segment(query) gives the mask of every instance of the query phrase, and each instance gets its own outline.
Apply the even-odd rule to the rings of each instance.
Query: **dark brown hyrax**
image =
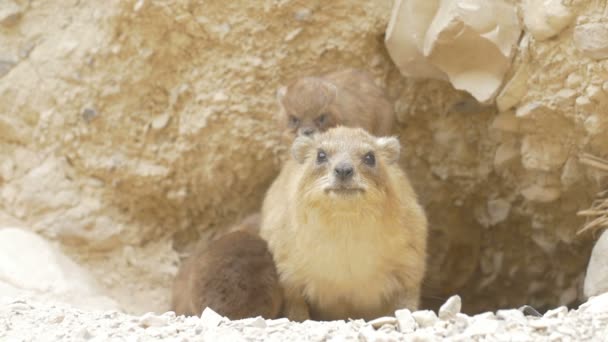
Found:
[[[291,319],[301,321],[309,318],[323,320],[358,318],[369,319],[385,315],[393,315],[395,310],[401,308],[418,309],[421,283],[425,270],[427,220],[407,177],[397,162],[400,152],[400,143],[395,137],[374,137],[362,129],[338,127],[312,137],[300,136],[292,144],[292,155],[267,193],[262,210],[261,236],[267,240],[275,261],[285,296],[284,314]]]
[[[255,233],[256,225],[249,227],[245,219],[243,229],[228,233],[210,244],[199,244],[193,254],[181,265],[173,287],[172,308],[179,315],[200,315],[205,308],[209,307],[218,313],[231,319],[238,319],[260,316],[268,319],[277,318],[280,313],[283,299],[275,266],[266,242]]]
[[[361,70],[347,69],[318,76],[302,77],[279,89],[277,95],[280,106],[279,120],[288,141],[299,135],[311,135],[339,125],[350,127],[360,127],[375,135],[382,136],[391,134],[394,118],[393,107],[382,89],[376,85],[370,74]]]

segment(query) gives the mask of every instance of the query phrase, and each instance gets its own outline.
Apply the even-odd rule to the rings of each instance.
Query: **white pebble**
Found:
[[[460,314],[462,304],[461,299],[458,295],[454,295],[449,298],[439,309],[439,318],[445,320],[453,319],[459,312]]]
[[[161,316],[158,316],[151,312],[148,312],[140,317],[138,322],[140,326],[145,327],[143,328],[166,326],[168,322],[166,318]]]
[[[401,332],[406,333],[410,333],[416,330],[416,322],[413,317],[409,309],[402,309],[395,311],[395,315],[397,319],[399,328]]]
[[[260,316],[258,316],[250,321],[247,325],[251,327],[262,328],[262,329],[267,327],[266,321]]]
[[[563,306],[561,306],[555,309],[549,310],[544,314],[545,319],[546,318],[560,318],[564,317],[567,313],[568,311],[567,307]]]
[[[367,323],[376,329],[378,329],[386,324],[390,324],[394,325],[397,324],[397,319],[394,317],[385,316],[387,317],[380,317],[372,320]]]
[[[201,322],[203,326],[204,327],[208,329],[211,328],[217,327],[221,321],[222,321],[223,317],[215,312],[215,311],[208,307],[206,308],[205,308],[201,316]]]
[[[423,310],[421,311],[417,311],[412,313],[413,318],[414,318],[418,325],[419,326],[423,328],[433,326],[437,320],[437,316],[434,311],[428,310]]]

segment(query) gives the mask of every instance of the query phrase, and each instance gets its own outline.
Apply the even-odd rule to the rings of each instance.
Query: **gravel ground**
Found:
[[[542,317],[526,316],[519,309],[501,310],[495,313],[488,312],[474,316],[468,316],[460,313],[460,298],[456,296],[449,299],[441,308],[438,315],[431,311],[419,311],[411,313],[407,310],[398,310],[395,317],[385,317],[369,322],[360,320],[323,322],[309,321],[302,323],[293,323],[286,319],[268,320],[258,318],[230,321],[207,309],[201,317],[176,317],[172,311],[159,315],[148,313],[141,316],[132,316],[113,311],[84,311],[62,304],[53,304],[28,300],[14,300],[0,308],[0,341],[160,341],[313,341],[527,341],[608,341],[608,293],[591,299],[577,309],[568,311],[564,306],[547,312]]]

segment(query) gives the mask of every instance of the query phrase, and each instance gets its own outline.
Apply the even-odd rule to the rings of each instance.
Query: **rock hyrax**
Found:
[[[172,306],[177,315],[200,315],[205,308],[209,307],[220,314],[232,319],[239,319],[260,316],[268,319],[277,318],[280,313],[283,299],[274,262],[265,241],[245,227],[245,230],[238,230],[227,234],[210,244],[199,244],[194,252],[180,267],[173,287]]]
[[[393,137],[374,137],[362,129],[338,127],[312,137],[298,136],[292,146],[292,157],[287,161],[278,177],[267,192],[262,209],[261,236],[267,240],[275,261],[285,296],[284,313],[289,318],[300,321],[309,318],[324,320],[359,318],[369,319],[384,315],[393,315],[394,310],[401,308],[417,309],[421,284],[425,269],[427,220],[406,175],[397,162],[400,151],[399,141]]]
[[[393,107],[382,89],[376,85],[370,74],[361,70],[347,69],[317,76],[302,77],[279,89],[277,97],[280,106],[279,119],[282,127],[289,137],[293,139],[296,135],[311,135],[317,132],[323,132],[330,128],[340,125],[351,127],[360,127],[375,135],[381,136],[391,134],[394,118]]]

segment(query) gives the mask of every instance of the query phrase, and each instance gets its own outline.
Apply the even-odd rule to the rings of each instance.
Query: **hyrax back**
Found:
[[[292,138],[298,135],[311,135],[318,132],[322,132],[337,126],[360,127],[375,135],[389,135],[392,129],[394,118],[394,113],[392,105],[385,94],[384,90],[376,85],[370,74],[356,69],[348,69],[317,76],[312,76],[299,78],[279,90],[278,97],[281,109],[279,119],[284,130]]]
[[[199,243],[198,249],[183,263],[178,272],[173,288],[172,306],[177,315],[200,315],[206,306],[221,314],[231,319],[239,319],[260,316],[267,318],[276,318],[280,312],[283,298],[274,262],[265,241],[258,236],[248,231],[236,231],[227,234],[202,249]]]
[[[261,236],[268,241],[285,295],[285,315],[294,320],[304,320],[310,317],[323,320],[355,318],[369,319],[383,315],[392,315],[395,309],[403,308],[416,309],[419,303],[420,289],[425,267],[427,220],[407,177],[397,163],[401,146],[396,138],[377,138],[360,129],[338,127],[313,137],[299,136],[292,146],[292,158],[286,162],[280,174],[268,191],[263,204]]]

